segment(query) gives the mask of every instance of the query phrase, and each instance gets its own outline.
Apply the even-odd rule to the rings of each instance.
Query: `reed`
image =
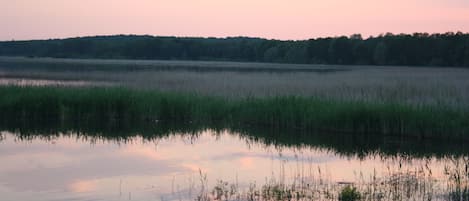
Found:
[[[461,139],[469,139],[468,128],[469,114],[464,110],[457,110],[442,106],[420,106],[386,102],[375,103],[362,101],[350,101],[294,96],[262,97],[250,97],[239,99],[233,99],[200,95],[193,93],[178,93],[134,90],[125,88],[101,88],[97,87],[83,88],[57,87],[32,87],[4,86],[0,89],[0,123],[7,124],[45,124],[60,125],[66,122],[74,122],[82,124],[92,124],[96,122],[105,122],[105,125],[129,125],[147,123],[162,123],[169,122],[181,124],[190,124],[209,125],[213,124],[243,127],[259,127],[269,129],[287,129],[299,131],[326,131],[356,133],[372,133],[378,135],[393,135],[403,137]]]
[[[424,165],[412,167],[405,167],[400,163],[392,167],[388,167],[388,171],[380,175],[374,175],[368,178],[360,177],[353,181],[349,182],[337,182],[323,178],[321,171],[307,175],[295,177],[292,182],[285,182],[285,178],[269,178],[264,184],[260,185],[253,183],[246,185],[240,185],[236,183],[220,180],[211,187],[206,182],[201,184],[199,188],[206,189],[212,189],[212,191],[205,191],[204,196],[199,196],[197,200],[208,201],[229,201],[233,200],[254,201],[281,201],[285,200],[296,201],[316,200],[365,201],[409,200],[464,201],[468,199],[468,180],[467,167],[463,164],[467,164],[467,157],[459,158],[447,158],[450,162],[446,165],[445,172],[448,178],[437,178],[428,167],[428,165]]]

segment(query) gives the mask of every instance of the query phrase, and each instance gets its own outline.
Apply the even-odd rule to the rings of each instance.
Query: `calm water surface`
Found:
[[[434,185],[445,189],[445,166],[459,160],[449,157],[423,157],[384,156],[380,154],[369,154],[363,157],[341,155],[330,149],[307,146],[298,146],[292,147],[267,145],[227,131],[219,132],[207,130],[194,135],[175,134],[151,140],[145,140],[139,137],[123,140],[107,140],[83,136],[71,133],[57,137],[32,137],[24,138],[17,134],[5,131],[1,133],[0,154],[0,194],[3,201],[30,200],[179,200],[191,200],[197,196],[202,186],[209,188],[213,187],[219,179],[238,185],[240,189],[245,189],[251,184],[263,185],[273,180],[288,183],[294,183],[301,179],[322,182],[332,185],[370,181],[372,177],[383,177],[391,174],[418,171],[432,171],[432,178],[442,180]],[[205,176],[207,183],[202,185]]]
[[[85,133],[93,128],[67,128],[63,130],[81,130],[61,133],[44,125],[20,125],[6,126],[0,134],[0,201],[58,201],[66,200],[83,201],[106,200],[193,200],[204,191],[209,192],[222,180],[237,185],[241,194],[254,185],[259,189],[268,184],[315,184],[317,189],[330,190],[334,195],[345,185],[354,184],[364,191],[370,186],[376,185],[384,192],[391,192],[384,197],[398,196],[402,200],[448,200],[448,194],[457,190],[457,186],[468,189],[469,185],[468,158],[469,149],[465,143],[409,142],[398,139],[340,136],[330,134],[317,138],[311,135],[277,135],[267,131],[240,134],[233,131],[217,131],[210,129],[199,129],[191,134],[175,132],[157,134],[149,139],[119,128],[120,133],[103,134],[100,138],[100,129],[91,134]],[[189,69],[184,65],[177,71],[146,69],[133,69],[132,65],[115,70],[112,64],[108,70],[78,63],[62,70],[68,63],[61,65],[37,69],[34,62],[28,67],[21,63],[16,65],[0,63],[0,85],[41,86],[125,86],[173,91],[186,91],[237,97],[241,94],[271,95],[276,94],[327,95],[341,97],[348,93],[363,92],[363,88],[369,87],[372,95],[377,85],[393,91],[404,83],[412,83],[423,92],[428,91],[427,80],[433,80],[437,85],[464,91],[468,85],[466,72],[449,72],[451,77],[456,76],[460,81],[443,85],[449,79],[437,71],[422,75],[406,69],[405,73],[387,69],[386,73],[370,70],[365,74],[352,70],[324,74],[313,71],[305,72],[293,69],[280,73],[262,68],[248,73],[234,69],[220,71]],[[435,95],[422,93],[424,99]],[[458,185],[454,185],[456,176],[460,179]],[[408,97],[416,96],[412,91]],[[25,136],[21,132],[32,133]]]

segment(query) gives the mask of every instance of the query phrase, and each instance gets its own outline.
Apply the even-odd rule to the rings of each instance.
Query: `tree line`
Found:
[[[364,39],[361,35],[357,34],[350,36],[320,38],[307,40],[292,41],[270,40],[260,38],[238,37],[216,38],[174,37],[163,37],[128,35],[100,36],[60,39],[23,41],[8,41],[0,42],[0,56],[9,56],[49,57],[64,58],[94,58],[117,59],[153,59],[176,60],[207,60],[230,61],[266,62],[289,63],[321,64],[362,65],[394,65],[417,66],[450,66],[469,67],[469,33],[457,33],[450,32],[441,34],[418,33],[410,34],[394,34],[390,33]]]

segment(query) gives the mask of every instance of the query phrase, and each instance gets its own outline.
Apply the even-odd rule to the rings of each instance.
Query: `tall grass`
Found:
[[[45,124],[61,124],[65,122],[78,122],[82,123],[105,122],[110,125],[117,124],[136,124],[144,122],[169,122],[182,124],[195,123],[208,125],[213,123],[239,126],[244,127],[260,127],[272,129],[288,129],[300,131],[327,131],[357,133],[372,133],[378,135],[394,135],[404,137],[460,139],[469,139],[468,124],[469,117],[466,111],[453,109],[441,106],[416,106],[393,103],[374,103],[362,101],[339,101],[314,97],[283,96],[279,97],[251,97],[239,99],[231,99],[199,95],[187,93],[177,93],[150,91],[141,91],[122,88],[75,88],[29,87],[6,86],[0,88],[0,122],[26,124],[38,123]]]
[[[170,61],[101,60],[59,59],[34,58],[33,59],[0,57],[0,85],[5,77],[9,84],[19,80],[28,80],[32,84],[40,83],[54,85],[115,85],[140,89],[190,93],[233,98],[289,96],[311,96],[343,101],[363,101],[377,103],[396,103],[412,105],[450,106],[457,109],[468,109],[469,95],[469,70],[454,68],[419,68],[397,67],[363,66],[343,66],[301,65],[257,63],[213,62]],[[281,69],[287,73],[280,73],[274,70],[265,72],[266,69]],[[327,73],[318,73],[322,71],[331,71]],[[310,69],[312,72],[303,72]]]
[[[209,188],[207,181],[201,183],[201,196],[198,196],[196,200],[208,201],[213,201],[217,200],[222,201],[238,200],[253,201],[278,201],[289,200],[293,201],[314,200],[345,200],[350,201],[354,200],[371,201],[394,200],[402,201],[406,200],[465,201],[469,199],[469,182],[468,159],[466,155],[463,157],[450,157],[443,159],[446,163],[444,171],[444,176],[439,176],[441,172],[433,172],[429,159],[423,164],[411,164],[409,159],[397,159],[401,162],[394,164],[389,164],[384,172],[380,173],[380,170],[375,169],[373,174],[367,175],[363,175],[360,171],[355,179],[345,182],[340,182],[334,181],[327,177],[319,167],[316,169],[310,166],[306,173],[295,172],[291,170],[289,178],[285,178],[286,169],[282,169],[279,177],[272,176],[267,178],[264,184],[252,182],[239,184],[238,181],[232,182],[220,180]],[[409,160],[406,162],[400,160]]]
[[[260,185],[256,183],[242,184],[220,180],[211,187],[209,187],[204,174],[205,181],[200,183],[200,195],[195,199],[201,201],[229,201],[233,200],[254,201],[279,201],[288,200],[295,201],[318,200],[376,201],[387,200],[397,200],[402,201],[406,200],[465,201],[469,199],[468,180],[468,173],[463,164],[468,162],[466,157],[448,159],[452,161],[447,163],[445,170],[447,177],[440,178],[425,164],[407,167],[397,164],[392,167],[388,167],[388,171],[381,174],[376,173],[368,176],[358,176],[355,180],[348,182],[336,182],[329,179],[321,172],[319,167],[317,172],[311,170],[307,173],[303,175],[293,176],[292,181],[286,182],[284,178],[276,178],[273,176],[267,179],[265,183]]]

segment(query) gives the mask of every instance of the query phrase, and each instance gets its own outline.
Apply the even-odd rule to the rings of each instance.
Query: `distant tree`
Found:
[[[383,42],[379,42],[376,46],[374,50],[373,59],[374,63],[379,65],[383,65],[386,64],[387,51],[387,47],[385,43]]]
[[[307,63],[308,61],[306,46],[305,48],[304,45],[290,45],[286,53],[285,58],[285,62],[290,63]]]
[[[328,51],[329,45],[331,39],[327,38],[328,39],[321,39],[311,40],[307,41],[306,53],[310,63],[319,64],[325,64],[329,63],[329,55]]]
[[[279,54],[280,52],[278,47],[273,47],[269,48],[269,49],[265,51],[264,56],[264,61],[269,62],[274,62],[280,60],[279,55],[281,54]]]
[[[463,64],[464,62],[463,66],[468,67],[469,67],[469,38],[467,38],[466,41],[465,50],[464,59]]]
[[[396,34],[388,33],[365,39],[359,34],[354,34],[349,37],[336,37],[320,38],[301,41],[290,41],[270,40],[258,38],[237,37],[223,38],[195,38],[139,36],[133,35],[100,36],[50,40],[18,41],[10,41],[0,42],[0,56],[60,57],[77,58],[137,59],[177,59],[200,60],[249,61],[299,63],[330,64],[364,64],[426,66],[430,65],[437,66],[464,66],[469,67],[469,34],[448,32],[441,34],[416,33],[412,34]]]
[[[341,37],[333,39],[329,45],[328,51],[329,55],[329,61],[334,64],[344,64],[353,63],[352,50],[352,48],[350,40],[346,37]]]
[[[351,40],[363,40],[362,35],[360,34],[352,34],[350,37]]]

